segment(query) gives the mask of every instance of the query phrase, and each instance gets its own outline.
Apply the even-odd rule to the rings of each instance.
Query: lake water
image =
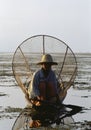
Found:
[[[12,73],[12,58],[13,54],[9,53],[0,53],[0,130],[11,130],[14,123],[21,110],[21,108],[25,108],[27,103],[25,99],[24,95],[22,91],[17,85]],[[64,101],[65,104],[71,104],[81,106],[85,108],[84,111],[73,116],[74,120],[76,123],[78,127],[77,126],[77,130],[86,130],[86,129],[90,130],[91,128],[91,54],[87,53],[83,54],[84,53],[78,54],[76,54],[77,62],[78,66],[78,70],[76,79],[74,85],[74,87],[71,87],[68,91],[68,93],[66,98]]]

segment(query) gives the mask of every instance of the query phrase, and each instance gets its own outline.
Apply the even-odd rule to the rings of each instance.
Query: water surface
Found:
[[[12,73],[12,58],[13,54],[11,53],[0,53],[0,130],[11,130],[14,123],[14,122],[19,114],[19,113],[27,104],[24,95],[22,91],[17,85]],[[78,126],[77,129],[81,129],[83,130],[88,129],[90,130],[91,128],[91,54],[87,53],[86,54],[80,53],[82,54],[76,54],[78,67],[78,71],[77,76],[75,81],[74,86],[69,89],[68,92],[66,99],[64,101],[65,104],[71,104],[81,106],[85,108],[82,113],[79,113],[73,116],[74,120]]]

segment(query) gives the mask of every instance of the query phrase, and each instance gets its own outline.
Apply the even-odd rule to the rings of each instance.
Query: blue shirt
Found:
[[[42,81],[51,82],[53,83],[56,90],[57,92],[57,80],[54,72],[51,70],[50,71],[47,77],[45,77],[42,69],[40,69],[40,70],[36,72],[33,76],[32,80],[29,87],[29,98],[33,98],[40,95],[39,87],[39,83]]]

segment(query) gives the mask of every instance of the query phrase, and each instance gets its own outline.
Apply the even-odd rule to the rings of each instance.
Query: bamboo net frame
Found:
[[[29,38],[22,42],[17,48],[13,56],[12,67],[13,73],[18,84],[25,94],[27,94],[28,90],[28,82],[31,82],[32,76],[32,74],[40,68],[41,67],[36,64],[40,61],[42,55],[47,53],[51,54],[54,60],[54,61],[58,63],[58,66],[53,66],[52,70],[53,69],[54,70],[57,77],[61,85],[59,86],[62,87],[66,91],[69,89],[74,82],[76,76],[77,68],[77,64],[75,55],[69,46],[64,42],[59,39],[52,36],[46,35],[37,35]]]

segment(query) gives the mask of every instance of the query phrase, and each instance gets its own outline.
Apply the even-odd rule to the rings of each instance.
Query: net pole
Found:
[[[45,43],[44,34],[43,37],[43,54],[45,54]]]
[[[28,73],[29,71],[31,76],[32,74],[32,73],[29,66],[25,56],[21,48],[20,49],[20,45],[19,48],[24,59],[26,64],[26,69],[27,67]]]
[[[68,50],[68,46],[67,46],[65,54],[63,61],[63,63],[59,74],[58,79],[59,79],[64,65],[66,57]]]

